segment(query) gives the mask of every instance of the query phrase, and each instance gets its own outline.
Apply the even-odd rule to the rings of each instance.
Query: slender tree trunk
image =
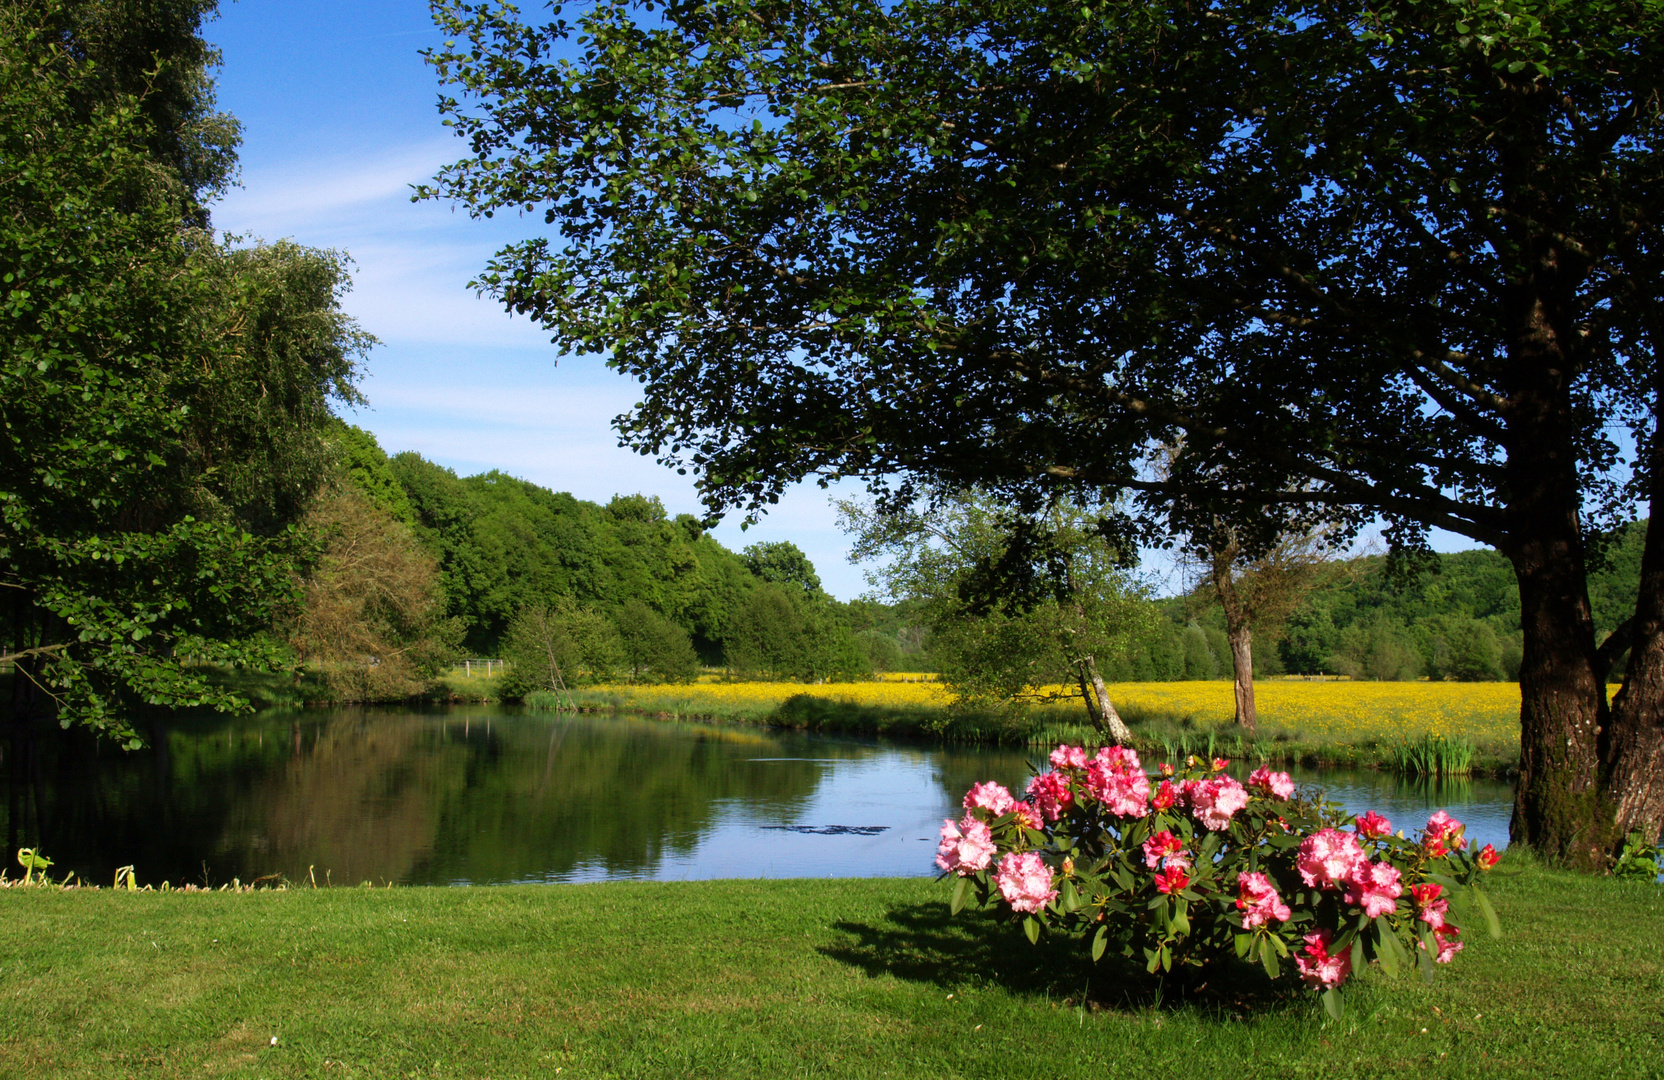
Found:
[[[1252,634],[1247,612],[1236,587],[1231,564],[1235,554],[1235,545],[1215,545],[1211,551],[1213,583],[1226,617],[1227,637],[1231,652],[1233,673],[1236,723],[1250,733],[1257,731],[1257,716],[1253,679],[1252,656]]]
[[[1104,730],[1103,715],[1101,711],[1095,691],[1091,686],[1084,662],[1076,664],[1077,678],[1084,706],[1088,714],[1090,723],[1100,731]]]
[[[1117,712],[1108,693],[1107,688],[1098,670],[1093,656],[1088,655],[1082,662],[1082,667],[1089,678],[1100,716],[1100,726],[1110,738],[1120,745],[1131,741],[1131,733]]]

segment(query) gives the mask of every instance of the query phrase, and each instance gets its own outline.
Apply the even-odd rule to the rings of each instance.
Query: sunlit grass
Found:
[[[1542,869],[1511,852],[1489,890],[1505,927],[1502,941],[1479,934],[1433,984],[1367,975],[1353,985],[1344,1018],[1328,1021],[1309,996],[1242,996],[1230,978],[1192,999],[1107,963],[1092,966],[1077,942],[1047,937],[1034,947],[1010,926],[947,912],[947,886],[927,879],[654,883],[490,888],[323,889],[232,896],[7,890],[1,922],[0,1074],[9,1077],[624,1077],[1092,1077],[1283,1078],[1657,1076],[1664,1035],[1657,1018],[1664,973],[1657,944],[1664,889]]]

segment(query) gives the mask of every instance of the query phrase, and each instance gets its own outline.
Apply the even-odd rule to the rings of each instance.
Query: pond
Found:
[[[741,727],[671,723],[630,717],[528,713],[494,706],[425,710],[359,709],[268,712],[245,718],[186,718],[160,722],[146,732],[153,748],[131,753],[52,733],[21,757],[8,746],[4,808],[8,851],[34,843],[58,865],[97,882],[110,881],[117,866],[135,865],[140,882],[223,882],[280,873],[291,881],[343,884],[462,884],[747,877],[932,875],[937,830],[973,781],[993,778],[1018,791],[1038,753],[988,748],[941,748]],[[1441,805],[1469,824],[1470,838],[1504,846],[1512,796],[1509,784],[1477,780],[1432,790],[1376,773],[1297,773],[1297,781],[1318,783],[1355,812],[1375,808],[1409,831]]]

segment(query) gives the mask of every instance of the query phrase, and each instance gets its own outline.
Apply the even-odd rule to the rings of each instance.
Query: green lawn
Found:
[[[1664,1073],[1664,888],[1577,877],[1510,861],[1492,889],[1509,936],[1500,942],[1477,937],[1437,983],[1367,981],[1335,1023],[1303,996],[1245,1007],[1233,992],[1189,1002],[1159,1001],[1149,985],[1085,963],[1067,942],[1031,946],[1008,928],[946,915],[944,886],[922,879],[310,891],[232,895],[132,894],[11,889],[0,896],[0,1076],[587,1077],[619,1076],[1094,1077],[1658,1076]]]

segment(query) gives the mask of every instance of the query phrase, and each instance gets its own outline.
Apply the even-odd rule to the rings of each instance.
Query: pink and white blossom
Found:
[[[1126,772],[1142,772],[1142,767],[1136,751],[1119,745],[1111,747],[1101,747],[1093,759],[1093,763],[1099,764],[1113,771]]]
[[[1434,854],[1442,854],[1445,849],[1459,851],[1466,847],[1465,825],[1452,817],[1445,810],[1439,810],[1432,815],[1427,824],[1423,843],[1430,849],[1439,848]]]
[[[1299,973],[1308,987],[1328,989],[1341,985],[1349,975],[1351,970],[1350,951],[1344,950],[1331,956],[1327,948],[1334,938],[1331,930],[1321,929],[1304,935],[1305,946],[1295,957]]]
[[[950,819],[944,821],[935,864],[944,871],[966,876],[985,870],[991,863],[996,847],[988,825],[969,813],[957,824]]]
[[[1002,896],[1015,912],[1036,913],[1057,897],[1058,893],[1051,885],[1052,873],[1037,853],[1030,852],[1005,854],[1001,861],[994,880]]]
[[[1183,793],[1194,816],[1208,829],[1218,831],[1227,828],[1232,817],[1247,805],[1249,797],[1246,788],[1229,776],[1219,776],[1208,780],[1184,782]]]
[[[1242,922],[1245,929],[1252,929],[1273,920],[1280,922],[1287,921],[1291,916],[1291,910],[1283,901],[1265,874],[1258,872],[1242,872],[1238,874],[1239,884],[1239,897],[1235,905],[1242,913]]]
[[[1356,866],[1367,861],[1355,834],[1332,829],[1324,829],[1306,838],[1297,851],[1296,864],[1305,885],[1323,888],[1336,887],[1345,884]]]
[[[1087,758],[1083,748],[1076,746],[1060,745],[1050,753],[1050,761],[1055,768],[1085,769],[1087,762]]]
[[[1434,958],[1436,963],[1449,963],[1457,952],[1463,951],[1463,944],[1459,939],[1460,929],[1447,920],[1442,926],[1434,929],[1433,934],[1437,950]]]
[[[990,781],[974,784],[964,798],[962,805],[966,808],[985,808],[997,817],[1010,811],[1016,801],[1007,788],[995,782]]]
[[[1027,802],[1020,801],[1013,803],[1012,812],[1015,816],[1015,820],[1027,829],[1040,830],[1043,826],[1042,815],[1037,807]]]
[[[1248,786],[1266,795],[1285,800],[1291,798],[1295,790],[1295,786],[1289,774],[1285,772],[1273,772],[1266,766],[1262,766],[1249,775]]]
[[[1396,900],[1403,892],[1399,869],[1386,863],[1364,861],[1356,865],[1346,880],[1346,902],[1363,908],[1367,917],[1374,918],[1389,914],[1396,910]]]
[[[1139,766],[1136,753],[1117,747],[1103,749],[1087,766],[1085,781],[1087,791],[1112,814],[1121,817],[1145,817],[1149,812],[1150,781]]]

